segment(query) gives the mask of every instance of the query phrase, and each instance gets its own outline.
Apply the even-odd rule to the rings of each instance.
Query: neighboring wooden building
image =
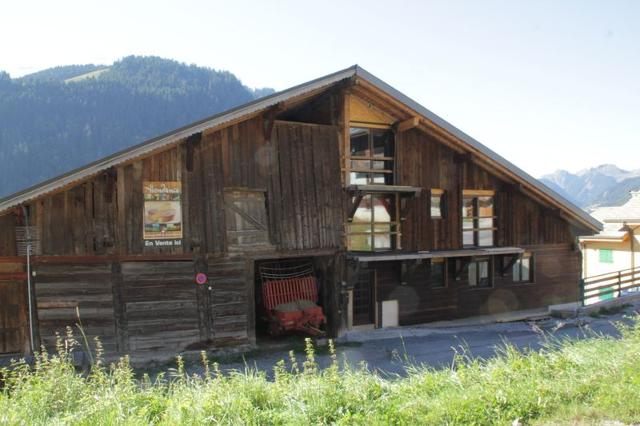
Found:
[[[630,193],[630,198],[624,205],[611,207],[601,207],[592,212],[592,215],[604,224],[604,229],[596,235],[580,237],[580,243],[583,259],[583,277],[586,278],[626,270],[634,269],[640,266],[640,191]],[[609,294],[602,297],[610,298],[614,296]]]
[[[260,269],[265,265],[287,267],[303,261],[311,264],[318,279],[329,335],[338,335],[351,328],[401,325],[535,307],[576,300],[581,267],[575,236],[597,232],[601,224],[492,151],[361,68],[355,66],[192,124],[0,200],[0,352],[28,352],[30,344],[29,312],[24,233],[32,235],[32,319],[34,344],[52,346],[56,332],[77,322],[77,309],[88,337],[100,336],[108,352],[144,356],[162,351],[253,345],[260,326]],[[196,284],[197,273],[208,279],[206,284]]]

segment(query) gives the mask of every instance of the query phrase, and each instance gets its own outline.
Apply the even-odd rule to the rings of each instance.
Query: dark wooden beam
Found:
[[[105,203],[113,203],[113,195],[115,192],[115,187],[117,179],[117,172],[115,168],[111,167],[104,173],[105,183],[104,191],[103,195]]]
[[[520,183],[504,183],[503,186],[503,190],[508,193],[521,193],[523,190],[523,185]]]
[[[473,156],[471,153],[467,152],[468,153],[456,154],[454,156],[454,163],[458,164],[468,162],[472,162],[473,160]]]
[[[520,256],[520,254],[515,253],[510,256],[509,262],[501,268],[501,276],[505,276],[506,272],[513,267],[513,266]]]
[[[196,146],[200,143],[202,136],[202,132],[200,132],[189,136],[186,140],[186,169],[189,173],[193,171],[194,163],[194,151]]]
[[[348,215],[347,217],[349,221],[351,221],[364,195],[364,193],[359,191],[355,194],[355,198],[354,199],[350,201],[350,205],[348,207]]]
[[[268,109],[263,115],[264,122],[263,125],[263,135],[266,142],[269,142],[270,140],[274,124],[276,120],[277,115],[284,110],[284,106],[282,103],[278,103],[278,104]]]
[[[461,258],[460,260],[459,258],[460,264],[460,265],[458,269],[454,271],[454,276],[456,280],[460,280],[459,279],[466,266],[471,262],[471,258]]]
[[[562,210],[558,208],[553,208],[547,207],[542,209],[542,216],[547,217],[560,217],[562,214]]]

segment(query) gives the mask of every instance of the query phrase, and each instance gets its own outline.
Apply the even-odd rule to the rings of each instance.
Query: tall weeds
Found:
[[[269,380],[266,373],[251,368],[224,375],[217,364],[210,361],[205,352],[201,352],[202,374],[188,376],[182,357],[177,358],[176,367],[152,379],[147,375],[137,379],[127,357],[107,366],[102,359],[102,345],[96,340],[91,369],[79,372],[74,365],[74,353],[84,346],[76,341],[71,330],[59,338],[54,355],[43,349],[37,355],[32,366],[21,360],[0,371],[5,383],[0,394],[0,424],[201,424],[205,423],[234,424],[509,424],[516,420],[522,423],[582,422],[586,423],[615,420],[631,423],[640,421],[640,324],[636,318],[632,326],[620,328],[623,337],[617,340],[600,336],[590,340],[551,342],[542,351],[523,353],[505,344],[498,357],[488,361],[473,360],[461,350],[450,369],[438,370],[408,364],[406,378],[385,379],[367,370],[366,366],[354,367],[345,361],[339,361],[333,342],[329,342],[329,366],[320,369],[312,342],[306,341],[306,356],[300,361],[291,353],[288,359],[277,363]]]

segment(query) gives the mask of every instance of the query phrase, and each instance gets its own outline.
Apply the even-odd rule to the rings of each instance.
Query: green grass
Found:
[[[71,335],[61,340],[56,355],[39,354],[33,368],[21,362],[0,372],[4,380],[0,400],[0,424],[67,424],[90,425],[113,424],[282,424],[293,425],[316,424],[359,424],[376,425],[399,424],[510,424],[517,419],[524,424],[597,424],[611,419],[629,423],[640,421],[640,322],[636,318],[632,326],[620,326],[622,339],[598,337],[589,340],[555,342],[541,352],[522,353],[505,345],[499,357],[486,361],[473,361],[460,354],[450,369],[436,370],[409,365],[407,378],[384,379],[360,366],[351,366],[333,356],[332,367],[320,371],[315,361],[314,348],[309,344],[306,355],[297,360],[295,353],[275,367],[273,380],[268,380],[265,374],[251,370],[225,375],[203,355],[205,377],[185,375],[183,361],[178,357],[177,367],[161,375],[153,382],[146,377],[137,380],[125,357],[116,365],[104,366],[98,361],[89,374],[78,374],[70,362],[71,353],[78,346]],[[94,358],[100,360],[100,349]]]

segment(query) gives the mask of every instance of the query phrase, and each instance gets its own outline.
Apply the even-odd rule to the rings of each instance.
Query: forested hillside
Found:
[[[109,65],[74,65],[49,69],[16,79],[0,71],[0,197],[7,195],[173,129],[273,92],[271,89],[250,89],[243,85],[233,74],[155,57],[137,57],[131,56]]]

